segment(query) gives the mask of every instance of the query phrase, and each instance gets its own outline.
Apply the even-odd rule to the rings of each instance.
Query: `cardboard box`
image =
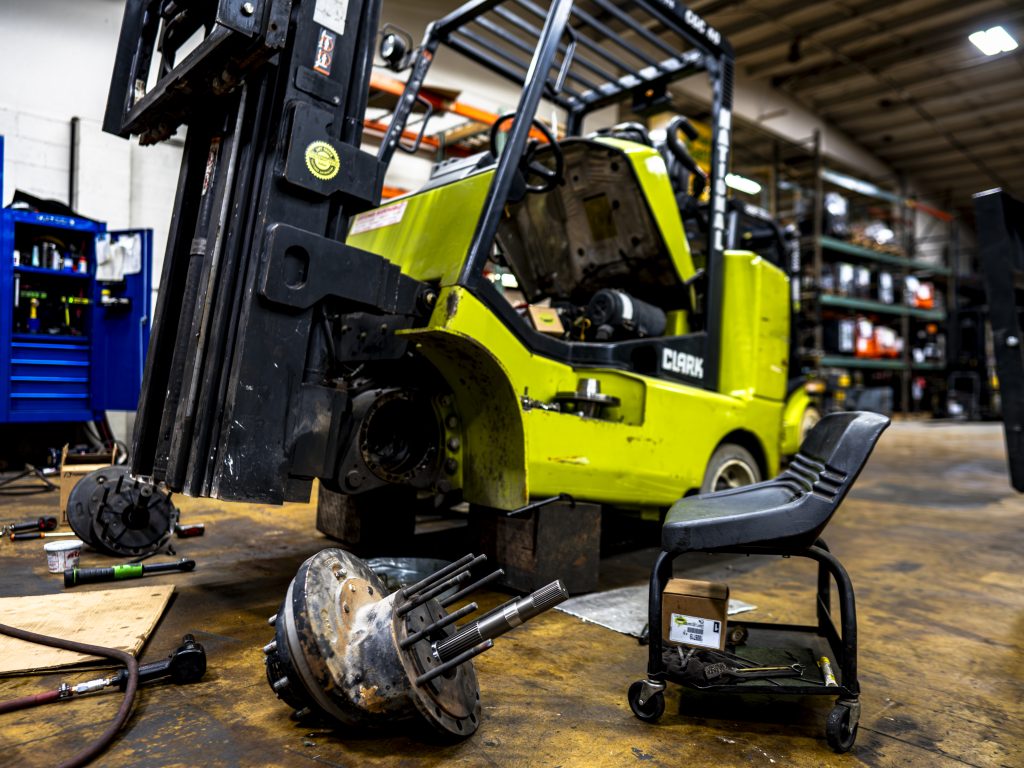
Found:
[[[726,643],[729,587],[725,584],[683,579],[672,579],[668,583],[663,594],[662,609],[662,630],[663,640],[666,644],[708,648],[724,650]]]
[[[60,497],[61,525],[67,525],[67,507],[70,493],[81,478],[95,470],[104,468],[114,464],[117,448],[108,456],[104,454],[68,454],[69,446],[65,445],[62,450],[61,456],[60,479]]]

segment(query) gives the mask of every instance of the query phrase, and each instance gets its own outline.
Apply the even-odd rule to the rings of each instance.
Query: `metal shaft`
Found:
[[[402,597],[407,599],[423,589],[430,586],[445,577],[457,572],[461,572],[468,565],[474,561],[474,556],[470,553],[459,560],[454,562],[435,572],[416,583],[401,590]]]
[[[454,659],[485,641],[496,638],[567,599],[569,595],[563,583],[558,580],[525,597],[510,601],[498,609],[471,623],[448,638],[435,644],[434,651],[437,658],[442,662]]]
[[[470,648],[457,656],[443,663],[420,676],[415,681],[417,686],[422,685],[456,667],[457,667],[493,647],[493,640],[486,640],[478,645]]]
[[[400,648],[404,650],[436,631],[458,621],[476,611],[478,607],[476,603],[472,603],[459,610],[446,616],[442,619],[429,625],[418,631],[406,637],[400,644]]]
[[[403,616],[415,608],[427,602],[431,599],[466,580],[471,574],[467,571],[463,571],[455,576],[428,590],[416,596],[410,601],[399,606],[396,612],[398,616]]]
[[[499,569],[494,572],[482,578],[452,595],[440,601],[441,607],[446,607],[458,602],[462,599],[483,586],[504,576],[504,569]]]

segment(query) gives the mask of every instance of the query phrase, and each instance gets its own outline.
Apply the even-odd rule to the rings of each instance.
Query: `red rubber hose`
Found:
[[[16,711],[46,704],[59,699],[61,691],[58,689],[0,702],[0,714]]]
[[[85,765],[105,750],[123,726],[130,715],[138,683],[138,664],[134,656],[118,649],[102,647],[38,634],[6,625],[0,623],[0,633],[20,640],[88,655],[104,657],[125,665],[129,674],[123,700],[114,720],[98,739],[66,761],[59,764],[57,768],[78,768]]]

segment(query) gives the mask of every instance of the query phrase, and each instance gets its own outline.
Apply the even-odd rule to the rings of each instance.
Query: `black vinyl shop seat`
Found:
[[[663,714],[665,681],[692,685],[674,666],[679,646],[666,646],[662,633],[662,596],[673,575],[673,561],[686,552],[701,552],[810,558],[818,564],[815,626],[742,621],[728,624],[751,630],[773,630],[824,638],[838,667],[835,683],[802,680],[782,687],[771,681],[757,689],[745,684],[715,687],[720,692],[747,693],[759,691],[782,695],[828,694],[838,697],[826,723],[826,739],[837,752],[849,751],[856,737],[860,709],[857,670],[857,626],[853,587],[847,572],[820,536],[866,463],[889,419],[879,414],[852,412],[828,415],[811,430],[788,467],[774,479],[749,486],[682,499],[669,510],[662,532],[662,550],[652,570],[649,594],[649,650],[647,679],[634,682],[627,695],[635,716],[652,723]],[[839,628],[834,622],[831,604],[831,584],[836,583],[839,601]]]
[[[806,547],[814,543],[852,486],[871,453],[879,437],[889,424],[889,419],[879,413],[834,413],[821,420],[811,431],[787,469],[774,479],[745,487],[681,499],[669,510],[662,532],[662,550],[678,553],[727,547],[760,545]]]

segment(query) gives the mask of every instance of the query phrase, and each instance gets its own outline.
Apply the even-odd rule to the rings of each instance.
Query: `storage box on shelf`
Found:
[[[0,210],[0,296],[6,297],[0,303],[0,422],[71,422],[99,419],[106,410],[134,410],[137,402],[149,332],[152,230],[107,231],[105,224],[82,218],[6,208]],[[0,136],[0,166],[2,170],[3,140]],[[3,188],[0,169],[0,201]],[[128,255],[129,264],[119,261]]]

